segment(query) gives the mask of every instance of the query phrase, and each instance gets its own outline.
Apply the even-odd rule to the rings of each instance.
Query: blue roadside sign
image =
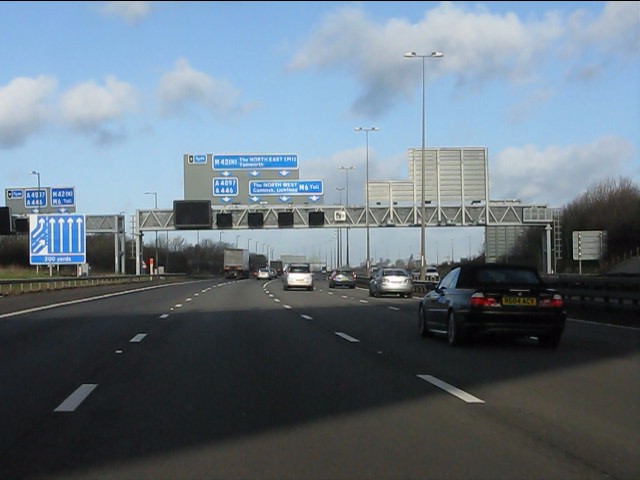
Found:
[[[75,187],[51,187],[51,207],[66,207],[75,206]]]
[[[85,215],[57,214],[50,215],[29,215],[30,265],[68,264],[81,264],[86,263],[86,234]]]
[[[42,208],[47,206],[47,193],[46,189],[42,188],[40,190],[36,189],[26,189],[24,197],[25,207],[28,208]]]

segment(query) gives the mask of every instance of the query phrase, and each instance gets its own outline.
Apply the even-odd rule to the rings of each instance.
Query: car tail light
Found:
[[[562,308],[563,306],[563,299],[561,295],[559,294],[554,294],[553,297],[549,298],[544,298],[540,300],[539,305],[541,307],[558,308]]]
[[[499,307],[500,305],[494,298],[485,296],[482,292],[476,292],[471,296],[470,301],[470,307],[483,308]]]
[[[356,279],[356,273],[354,272],[352,272],[352,276],[355,281]]]

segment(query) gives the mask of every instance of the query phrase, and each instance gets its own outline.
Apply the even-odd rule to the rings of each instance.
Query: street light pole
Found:
[[[362,128],[364,127],[356,127],[355,131],[359,132],[364,131],[366,135],[366,183],[365,188],[366,198],[365,207],[366,229],[366,276],[370,276],[370,245],[369,222],[369,187],[368,189],[369,181],[369,140],[368,142],[369,132],[378,131],[379,127]]]
[[[420,271],[420,280],[425,281],[426,240],[425,235],[426,228],[425,195],[425,58],[441,58],[445,54],[435,51],[430,54],[419,55],[414,52],[409,52],[404,54],[405,58],[422,58],[422,134],[421,167],[421,236],[420,238],[421,242],[420,260],[421,264]]]
[[[38,176],[37,177],[37,197],[36,195],[37,201],[37,207],[35,210],[36,213],[39,213],[40,209],[41,202],[40,195],[41,185],[40,178],[40,174],[41,173],[34,170],[30,172],[32,173],[30,174]]]
[[[337,229],[337,253],[338,263],[337,267],[343,266],[342,259],[342,230],[339,226]],[[342,191],[346,190],[346,187],[336,187],[336,190],[339,191],[339,205],[342,206]]]
[[[158,232],[156,229],[155,234],[155,260],[154,269],[158,269]],[[154,207],[157,211],[157,192],[145,192],[145,195],[154,195]],[[153,275],[154,271],[150,273]]]
[[[349,170],[352,170],[356,167],[352,166],[347,167],[341,166],[338,170],[344,170],[346,174],[346,206],[348,210],[349,204],[349,174],[348,176]],[[349,247],[349,227],[347,224],[346,231],[346,264],[347,268],[350,264]]]

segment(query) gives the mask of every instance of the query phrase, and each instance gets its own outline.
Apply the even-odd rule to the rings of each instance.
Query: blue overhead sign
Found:
[[[250,154],[246,155],[213,155],[212,160],[213,170],[254,170],[258,169],[281,170],[298,169],[298,159],[297,154]]]
[[[59,214],[51,215],[29,215],[30,265],[68,264],[81,264],[86,263],[86,234],[85,215]]]
[[[266,181],[249,181],[249,196],[272,195],[278,196],[285,195],[309,195],[316,196],[323,195],[323,180],[289,180],[285,181],[279,180],[268,180]]]
[[[75,187],[51,187],[51,207],[66,207],[75,206]]]
[[[238,177],[218,177],[213,179],[213,195],[218,197],[238,196]]]

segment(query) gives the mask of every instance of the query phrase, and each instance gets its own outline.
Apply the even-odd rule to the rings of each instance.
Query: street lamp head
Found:
[[[412,58],[417,56],[416,52],[411,51],[413,52],[408,52],[404,54],[404,57],[408,58]]]
[[[364,129],[361,127],[355,127],[354,130],[357,131],[361,131]]]
[[[374,127],[371,128],[371,131],[377,131],[381,130],[379,128],[374,126]]]
[[[434,58],[440,58],[444,56],[445,55],[441,52],[435,51],[431,53],[431,57]]]

